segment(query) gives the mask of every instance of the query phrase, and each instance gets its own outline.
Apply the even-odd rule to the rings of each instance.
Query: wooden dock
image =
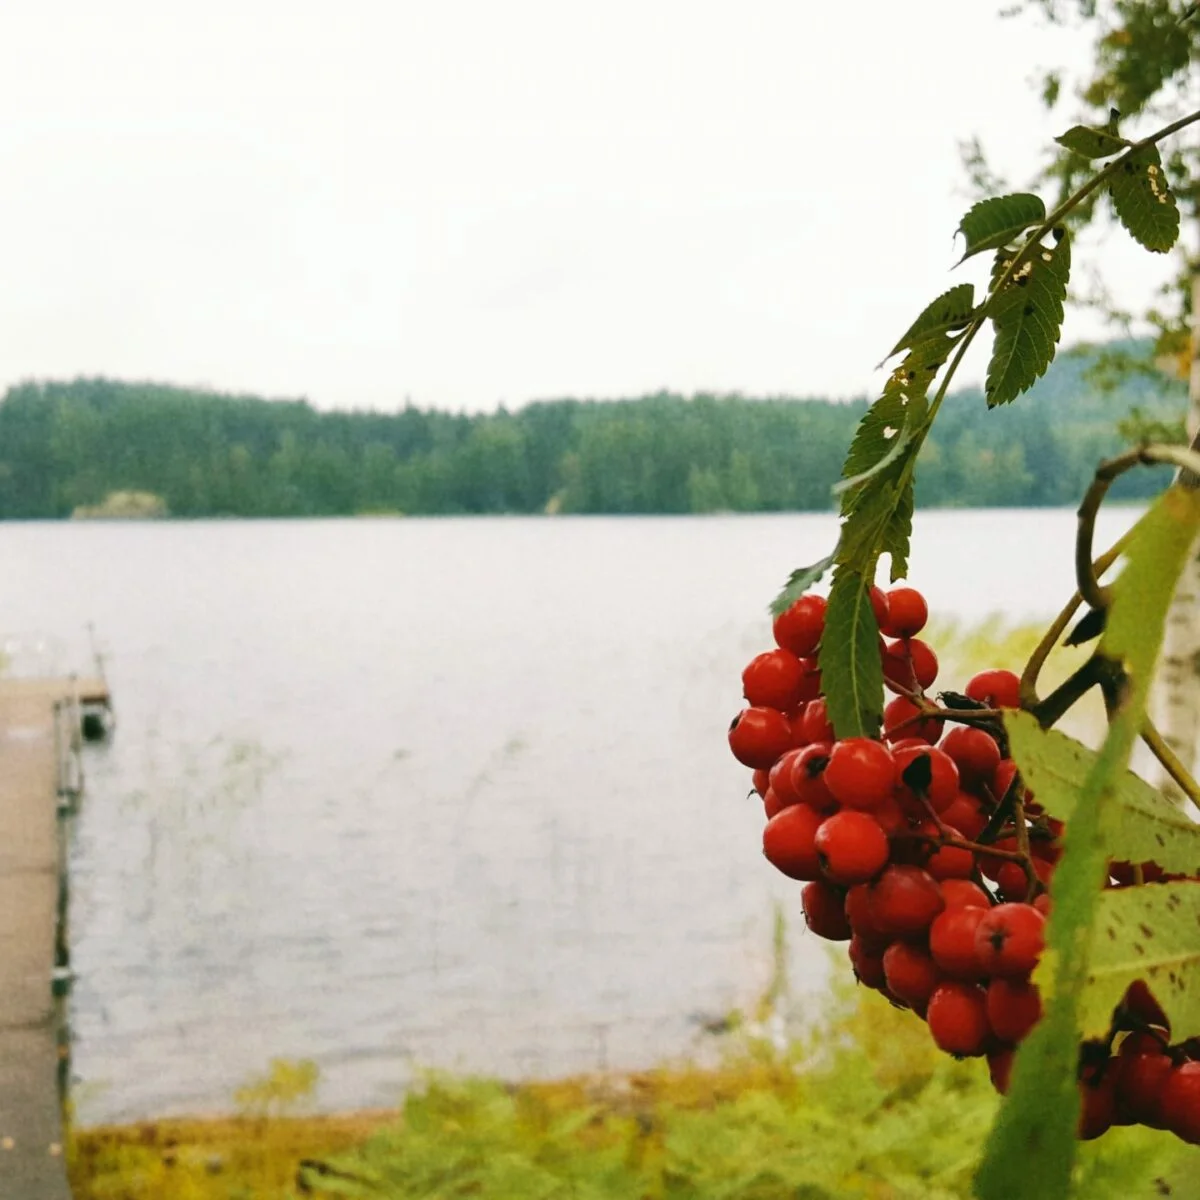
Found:
[[[0,680],[0,805],[6,834],[0,844],[0,1200],[70,1200],[63,1153],[63,1102],[68,1060],[65,1023],[55,979],[66,979],[67,962],[65,841],[62,823],[82,787],[78,755],[81,700],[107,708],[108,688],[101,680]]]

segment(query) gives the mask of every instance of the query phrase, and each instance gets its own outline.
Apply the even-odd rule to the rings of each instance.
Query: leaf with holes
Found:
[[[1016,193],[983,200],[977,203],[963,216],[958,229],[964,236],[966,247],[961,262],[982,251],[1007,246],[1023,232],[1045,220],[1046,214],[1044,203],[1038,196],[1027,193]]]
[[[1002,250],[997,256],[992,275],[993,292],[988,304],[988,312],[994,327],[995,339],[986,377],[985,392],[989,408],[1010,402],[1027,389],[1042,375],[1053,358],[1061,330],[1070,268],[1070,237],[1062,227],[1054,231],[1053,245],[1039,244],[1006,280],[1000,284],[1017,256]]]
[[[922,435],[927,413],[927,395],[930,385],[949,354],[954,341],[944,333],[935,332],[924,337],[913,346],[903,360],[891,373],[880,396],[859,422],[842,470],[843,481],[835,486],[835,494],[841,494],[841,511],[844,516],[850,514],[869,491],[861,485],[891,466],[912,439]]]
[[[1130,141],[1107,130],[1088,126],[1076,125],[1055,139],[1057,143],[1087,159],[1096,159],[1110,157],[1123,151],[1131,145]]]
[[[1163,168],[1158,150],[1155,146],[1146,146],[1131,155],[1121,163],[1112,179],[1110,191],[1114,209],[1121,223],[1140,244],[1153,252],[1166,252],[1173,247],[1179,235],[1180,213]]]
[[[821,579],[825,573],[834,564],[835,556],[832,554],[809,566],[798,568],[791,573],[786,584],[770,605],[770,612],[773,617],[777,617],[785,611]]]
[[[1100,895],[1092,942],[1090,968],[1080,1004],[1080,1021],[1083,1037],[1101,1037],[1109,1031],[1113,1010],[1133,981],[1144,980],[1170,1021],[1172,1041],[1177,1043],[1200,1033],[1200,881],[1188,880],[1108,890]]]
[[[1107,856],[1136,863],[1153,861],[1170,873],[1200,874],[1200,828],[1146,781],[1127,769],[1116,778],[1112,797],[1106,807],[1102,835]],[[1096,752],[1057,730],[1041,730],[1032,714],[1014,711],[1004,717],[1014,758],[1019,763],[1023,778],[1049,816],[1069,822],[1090,771],[1095,768]]]
[[[877,737],[881,725],[883,682],[878,630],[870,600],[871,578],[848,566],[840,564],[835,570],[827,607],[819,657],[828,714],[838,738],[857,736]]]
[[[890,358],[934,334],[947,334],[966,325],[974,311],[974,284],[964,283],[948,290],[933,301],[923,310],[886,357]]]

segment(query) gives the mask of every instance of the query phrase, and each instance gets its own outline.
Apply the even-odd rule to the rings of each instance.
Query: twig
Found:
[[[1032,711],[1039,703],[1036,686],[1040,671],[1082,601],[1082,596],[1076,591],[1047,630],[1025,666],[1020,682],[1020,702],[1023,710]],[[1092,564],[1092,571],[1098,576],[1104,573],[1124,550],[1132,534],[1131,529]]]
[[[1200,786],[1163,738],[1151,720],[1146,717],[1141,732],[1142,739],[1170,776],[1192,803],[1200,807]]]

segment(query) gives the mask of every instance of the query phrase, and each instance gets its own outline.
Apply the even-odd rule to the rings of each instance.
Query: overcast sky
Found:
[[[1044,28],[1038,19],[999,20],[999,0],[738,0],[339,0],[204,0],[43,0],[5,5],[0,18],[0,381],[98,374],[309,398],[322,407],[425,405],[476,410],[562,395],[617,396],[659,389],[850,395],[878,386],[872,367],[919,308],[954,281],[952,232],[967,202],[955,145],[979,132],[1000,167],[1022,182],[1064,119],[1044,117],[1030,82],[1036,66],[1087,58],[1085,38]],[[1119,268],[1144,291],[1165,266],[1130,254]],[[1077,319],[1067,339],[1094,328]]]

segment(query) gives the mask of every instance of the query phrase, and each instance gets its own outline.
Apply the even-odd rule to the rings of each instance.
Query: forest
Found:
[[[121,491],[154,493],[173,517],[300,517],[372,514],[659,514],[825,510],[855,424],[868,401],[702,394],[686,397],[665,392],[624,400],[556,399],[474,416],[406,406],[396,412],[319,410],[304,400],[280,400],[97,378],[12,385],[0,401],[0,519],[63,518]],[[1137,374],[1104,388],[1092,381],[1097,351],[1062,354],[1028,396],[989,413],[978,387],[951,394],[922,454],[916,499],[923,506],[1046,506],[1075,504],[1100,459],[1125,444],[1118,426],[1133,411],[1170,423],[1184,410],[1184,385]],[[1115,498],[1150,496],[1164,484],[1162,472],[1127,474],[1112,491]]]

